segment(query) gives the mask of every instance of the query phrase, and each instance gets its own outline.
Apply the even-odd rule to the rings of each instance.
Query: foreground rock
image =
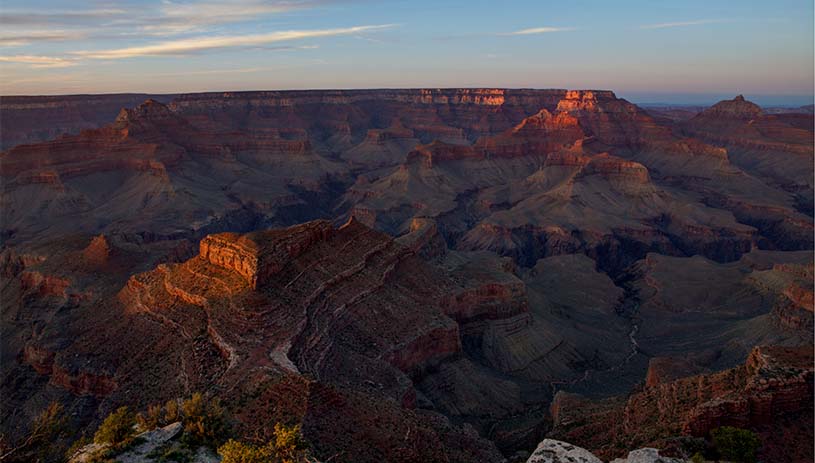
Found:
[[[118,463],[127,463],[158,462],[167,460],[165,455],[181,446],[177,439],[182,433],[183,426],[180,421],[163,427],[143,432],[134,437],[134,443],[127,449],[117,455],[105,457],[107,461]],[[111,447],[107,444],[97,444],[93,443],[81,448],[69,459],[68,463],[87,463],[97,461]],[[207,448],[202,447],[192,452],[184,452],[184,461],[191,463],[216,463],[220,461],[220,457]]]
[[[610,463],[682,463],[686,461],[684,460],[660,456],[659,450],[652,448],[644,448],[629,452],[627,458],[620,458],[612,460]]]
[[[530,457],[528,458],[527,463],[602,463],[602,461],[586,449],[561,441],[550,439],[544,439],[538,446]],[[627,458],[618,458],[611,461],[611,463],[684,463],[686,460],[683,460],[660,456],[659,450],[652,448],[644,448],[629,452]]]
[[[561,441],[550,439],[544,439],[538,446],[526,462],[529,463],[602,463],[602,461],[585,449]]]

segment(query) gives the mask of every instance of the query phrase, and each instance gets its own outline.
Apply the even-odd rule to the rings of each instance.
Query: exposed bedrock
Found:
[[[200,256],[214,264],[235,271],[244,277],[254,289],[261,286],[274,274],[280,271],[283,265],[307,250],[313,243],[329,239],[333,229],[328,221],[319,221],[297,228],[289,233],[257,232],[241,236],[231,233],[206,236],[200,243]]]
[[[23,351],[23,360],[33,368],[39,374],[48,376],[51,384],[77,395],[90,395],[103,397],[108,395],[118,388],[118,384],[110,374],[62,365],[54,352],[30,343]]]
[[[381,90],[210,93],[151,99],[111,112],[94,109],[96,97],[2,98],[2,118],[14,128],[0,158],[2,361],[3,426],[22,430],[43,405],[58,396],[87,431],[121,404],[138,409],[201,391],[220,397],[233,414],[239,436],[268,439],[269,422],[300,424],[318,459],[353,461],[495,461],[535,447],[555,423],[555,434],[608,458],[682,434],[698,434],[723,423],[750,427],[766,435],[811,439],[811,429],[790,422],[809,422],[803,388],[811,386],[811,369],[789,364],[785,349],[811,345],[812,313],[811,115],[763,114],[739,97],[683,122],[659,119],[607,91],[471,89]],[[68,119],[83,100],[94,115],[72,125],[36,115],[51,111]],[[72,134],[55,138],[48,134],[64,127]],[[17,144],[24,130],[31,144]]]
[[[645,387],[627,397],[593,401],[571,394],[559,393],[552,405],[554,428],[552,435],[584,446],[607,458],[620,454],[616,446],[631,448],[644,445],[662,447],[674,436],[684,435],[705,436],[713,429],[725,425],[756,429],[773,422],[780,422],[785,415],[812,414],[812,390],[813,384],[812,353],[810,348],[756,347],[743,365],[722,372],[689,377]]]

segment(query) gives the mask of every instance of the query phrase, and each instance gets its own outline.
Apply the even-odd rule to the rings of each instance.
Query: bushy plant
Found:
[[[278,461],[272,453],[269,445],[256,446],[231,439],[217,449],[222,458],[221,463],[269,463]]]
[[[192,446],[202,445],[215,448],[226,440],[229,432],[229,424],[224,410],[217,399],[207,400],[199,393],[195,393],[191,398],[183,402],[181,408],[183,415],[185,442]]]
[[[724,459],[741,463],[755,463],[756,459],[756,454],[761,445],[759,438],[754,432],[744,429],[728,426],[724,426],[716,429],[711,432],[713,442],[717,451]]]
[[[28,432],[25,437],[16,442],[10,442],[4,436],[0,436],[0,462],[34,461],[47,459],[55,453],[60,453],[64,451],[64,446],[60,449],[57,440],[65,436],[68,422],[62,406],[56,402],[51,402],[32,422]]]
[[[79,439],[75,440],[68,448],[64,453],[65,459],[69,459],[82,448],[91,443],[92,443],[92,439],[87,436],[82,435]]]
[[[299,425],[293,426],[287,426],[277,423],[274,428],[274,438],[264,445],[260,446],[241,442],[231,439],[219,448],[218,452],[223,458],[222,463],[301,463],[307,461],[306,444],[302,437]]]
[[[166,423],[173,423],[181,420],[180,410],[179,409],[178,402],[175,400],[169,400],[165,405],[165,414],[164,419]]]
[[[151,430],[164,425],[163,409],[161,405],[156,404],[148,406],[148,407],[145,413],[138,413],[136,416],[136,420],[139,427],[142,431]]]
[[[107,417],[100,426],[94,436],[94,442],[98,444],[108,444],[115,446],[125,443],[132,437],[134,433],[135,417],[126,406],[122,406]]]
[[[302,437],[300,425],[290,426],[286,426],[280,423],[276,423],[274,429],[275,438],[274,443],[275,452],[280,458],[283,463],[293,463],[302,460],[306,447],[305,442]]]

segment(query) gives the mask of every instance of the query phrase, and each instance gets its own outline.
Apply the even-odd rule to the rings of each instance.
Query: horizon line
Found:
[[[457,87],[440,87],[432,86],[402,87],[398,86],[386,87],[329,87],[262,89],[244,90],[212,90],[185,92],[151,92],[135,91],[88,93],[84,92],[76,93],[18,94],[0,94],[0,98],[33,98],[113,96],[135,95],[175,97],[187,95],[225,94],[290,92],[371,91],[378,91],[397,90],[402,91],[417,90],[500,90],[523,91],[577,91],[610,92],[618,98],[625,99],[637,104],[664,105],[683,105],[687,106],[704,105],[711,101],[716,102],[726,100],[726,95],[739,96],[746,92],[736,92],[712,91],[708,92],[664,91],[647,91],[627,90],[621,91],[599,88],[534,87],[465,86]],[[751,97],[744,97],[749,100],[753,98],[775,98],[798,99],[807,100],[802,104],[759,104],[760,106],[795,107],[801,107],[815,104],[815,94],[773,93],[747,93]],[[666,97],[704,98],[706,101],[689,101],[680,103],[658,100]],[[624,98],[619,95],[626,93],[631,94],[641,93],[651,95],[650,97],[645,96]]]

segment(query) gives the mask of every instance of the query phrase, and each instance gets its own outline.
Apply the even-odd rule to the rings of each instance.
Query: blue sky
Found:
[[[811,103],[813,88],[813,0],[743,1],[597,1],[351,1],[331,0],[239,1],[190,0],[116,1],[3,0],[0,9],[0,94],[41,94],[135,92],[161,93],[263,89],[409,87],[469,87],[608,88],[635,101],[699,102],[740,93],[766,104]]]

